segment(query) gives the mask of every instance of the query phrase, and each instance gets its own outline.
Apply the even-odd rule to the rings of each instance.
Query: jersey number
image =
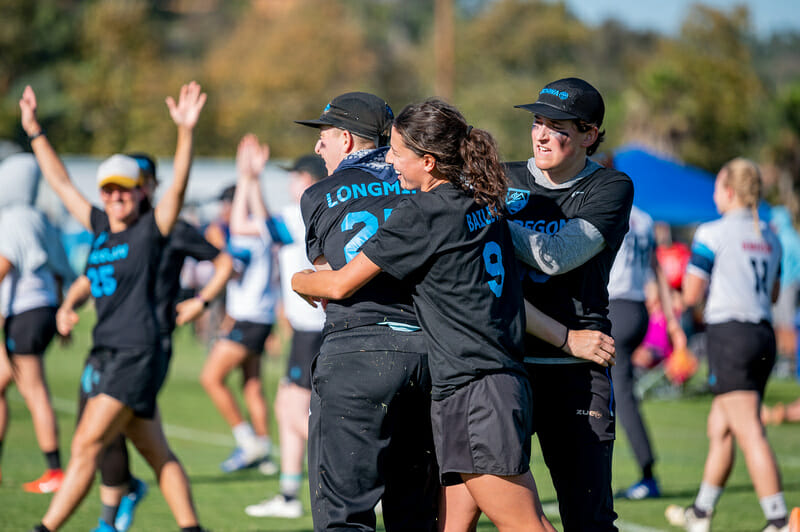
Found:
[[[767,278],[767,261],[763,260],[759,261],[751,258],[750,262],[754,272],[755,280],[755,290],[756,294],[768,295]]]
[[[352,230],[359,222],[365,224],[346,244],[344,248],[345,258],[348,263],[358,254],[363,244],[377,232],[379,225],[377,217],[368,211],[358,211],[347,214],[341,224],[341,229],[343,232]],[[384,223],[393,210],[388,208],[383,210]]]
[[[91,268],[87,269],[86,274],[91,283],[91,292],[93,297],[98,298],[104,296],[109,296],[114,293],[117,287],[117,282],[114,276],[114,265],[104,265],[96,268]]]
[[[502,252],[500,247],[495,241],[490,241],[485,244],[483,251],[483,256],[486,272],[493,278],[488,281],[488,285],[496,297],[500,297],[502,293],[505,273],[502,261]],[[499,276],[499,282],[497,279]]]

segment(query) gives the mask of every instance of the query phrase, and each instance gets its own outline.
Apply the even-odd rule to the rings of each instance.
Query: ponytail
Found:
[[[431,99],[423,102],[406,106],[395,119],[394,126],[406,145],[420,157],[426,154],[432,155],[436,162],[436,168],[442,177],[475,199],[478,204],[488,206],[495,215],[503,211],[507,187],[507,182],[498,156],[496,142],[489,132],[469,126],[464,117],[454,106],[437,99]]]
[[[763,185],[760,171],[758,165],[752,161],[741,157],[731,160],[722,167],[721,172],[723,172],[723,184],[733,189],[734,193],[744,205],[750,209],[753,217],[757,234],[761,237],[761,232],[758,211],[758,205],[762,196]]]

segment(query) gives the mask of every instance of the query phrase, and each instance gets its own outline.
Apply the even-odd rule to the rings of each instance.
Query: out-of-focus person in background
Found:
[[[258,179],[269,157],[268,147],[259,145],[256,136],[246,135],[238,146],[236,160],[238,178],[230,214],[230,239],[228,248],[238,265],[237,275],[227,283],[226,300],[226,313],[235,321],[227,335],[215,342],[201,372],[200,381],[217,409],[232,429],[236,447],[231,454],[220,466],[224,472],[231,472],[258,465],[263,473],[273,474],[278,471],[271,459],[271,441],[268,428],[268,408],[264,393],[261,371],[265,342],[272,330],[279,293],[272,249],[275,242],[266,221],[270,218],[262,197]],[[226,377],[237,368],[242,372],[242,393],[250,418],[249,423],[243,416],[230,389],[226,385]]]
[[[633,354],[642,342],[648,330],[649,314],[645,301],[646,297],[645,287],[651,279],[656,283],[660,300],[672,345],[676,350],[686,346],[686,337],[672,309],[670,286],[662,272],[655,255],[656,244],[652,217],[634,205],[631,210],[629,229],[617,254],[611,270],[608,287],[609,297],[609,318],[612,323],[612,333],[617,351],[616,365],[611,369],[618,417],[625,431],[641,472],[641,478],[628,488],[617,493],[617,497],[635,500],[659,497],[660,491],[653,469],[655,458],[649,435],[639,408],[639,400],[634,390],[634,371]]]
[[[280,382],[275,401],[275,413],[278,425],[280,444],[280,467],[279,494],[258,504],[247,506],[245,512],[250,516],[297,518],[304,513],[299,497],[308,435],[308,422],[311,393],[311,361],[319,351],[323,339],[322,330],[326,319],[322,307],[312,308],[291,289],[291,276],[298,271],[313,268],[306,255],[305,241],[306,233],[300,206],[300,198],[305,190],[328,175],[323,159],[314,153],[298,158],[290,169],[289,188],[291,202],[280,211],[280,220],[291,238],[291,242],[281,247],[279,251],[283,313],[293,331],[286,376]]]
[[[683,280],[683,301],[688,306],[696,305],[705,298],[707,302],[704,309],[706,328],[710,384],[714,397],[708,417],[709,448],[699,490],[693,504],[687,507],[671,505],[666,509],[667,521],[693,532],[710,531],[714,510],[732,471],[737,445],[743,453],[747,468],[767,523],[764,532],[788,532],[788,514],[777,463],[760,418],[760,408],[767,382],[775,362],[777,345],[771,323],[771,307],[777,298],[780,287],[781,246],[777,237],[758,216],[758,204],[761,198],[762,185],[759,167],[750,160],[738,158],[725,164],[716,177],[713,199],[722,218],[699,226],[695,232],[690,262]]]
[[[798,297],[800,293],[800,236],[794,226],[791,215],[785,206],[776,206],[771,209],[770,225],[777,235],[783,250],[781,265],[781,288],[778,299],[773,308],[773,326],[775,330],[778,356],[775,370],[779,376],[790,376],[796,370],[798,345],[797,325]]]
[[[25,491],[36,493],[50,493],[58,490],[63,480],[58,437],[58,428],[45,375],[44,358],[45,351],[56,333],[56,310],[61,301],[62,287],[72,282],[75,276],[71,268],[57,231],[40,211],[33,207],[37,195],[40,172],[34,156],[26,152],[8,156],[0,162],[0,232],[0,309],[4,320],[4,353],[0,355],[0,454],[9,421],[9,412],[6,395],[9,385],[14,381],[30,412],[38,444],[45,458],[47,469],[41,477],[23,485]]]

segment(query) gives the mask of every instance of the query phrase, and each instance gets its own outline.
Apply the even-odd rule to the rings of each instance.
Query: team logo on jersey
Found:
[[[517,213],[523,209],[528,203],[530,195],[530,191],[521,189],[512,188],[508,188],[507,192],[506,203],[508,212],[512,215]]]

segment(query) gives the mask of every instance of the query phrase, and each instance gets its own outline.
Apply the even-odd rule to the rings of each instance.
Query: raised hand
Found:
[[[201,111],[206,101],[207,95],[201,92],[201,88],[199,84],[193,81],[188,84],[182,85],[177,104],[171,96],[166,98],[166,102],[171,116],[177,126],[193,129],[198,121]]]
[[[615,365],[615,347],[613,338],[598,331],[588,330],[570,330],[568,334],[568,339],[564,350],[573,356],[594,362],[606,367]]]
[[[258,138],[253,134],[247,134],[242,139],[238,145],[236,159],[236,164],[239,175],[249,177],[258,177],[263,170],[270,156],[270,150],[267,144],[259,144]]]
[[[21,110],[21,124],[26,133],[29,137],[41,132],[41,127],[36,116],[37,104],[35,93],[29,84],[24,90],[22,97],[19,101],[19,105]]]

